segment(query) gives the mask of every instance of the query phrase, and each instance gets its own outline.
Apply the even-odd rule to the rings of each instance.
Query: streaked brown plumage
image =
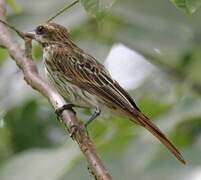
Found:
[[[156,125],[155,125],[143,114],[129,95],[110,75],[103,65],[101,64],[94,58],[75,45],[71,39],[65,27],[54,23],[48,23],[37,27],[34,33],[30,34],[35,39],[43,45],[43,57],[45,61],[45,65],[50,79],[63,97],[67,99],[72,103],[86,107],[101,109],[101,108],[105,107],[117,113],[119,113],[127,117],[138,124],[144,127],[160,140],[176,157],[179,160],[183,163],[185,163],[184,159],[181,154],[159,129]]]

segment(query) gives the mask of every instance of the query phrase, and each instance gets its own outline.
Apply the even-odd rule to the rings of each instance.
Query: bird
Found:
[[[115,114],[119,114],[138,124],[146,129],[160,141],[178,160],[184,164],[186,163],[182,155],[179,151],[170,141],[160,129],[141,111],[127,91],[122,88],[118,82],[113,79],[106,68],[92,56],[76,45],[73,41],[66,27],[56,23],[48,22],[37,26],[33,31],[27,32],[27,36],[28,36],[42,45],[43,51],[43,58],[48,78],[53,85],[62,96],[69,102],[71,106],[67,105],[63,107],[59,110],[64,110],[65,108],[80,107],[84,107],[92,109],[95,109],[95,111],[86,123],[86,126],[100,115],[102,109],[107,109]]]

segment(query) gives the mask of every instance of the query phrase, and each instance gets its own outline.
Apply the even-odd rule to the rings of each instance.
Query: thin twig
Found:
[[[64,12],[68,9],[72,7],[80,1],[78,0],[75,1],[69,5],[60,10],[54,15],[47,20],[47,22],[50,22],[51,21]]]
[[[31,55],[31,40],[27,38],[22,37],[25,41],[25,50],[21,49],[19,45],[14,41],[9,32],[7,28],[7,23],[0,23],[0,41],[2,45],[8,50],[8,52],[18,66],[23,72],[25,81],[34,89],[40,93],[47,98],[55,110],[61,107],[66,103],[64,100],[53,87],[49,86],[39,75],[36,67],[32,60]],[[63,122],[69,129],[71,131],[70,127],[77,126],[79,127],[77,132],[75,135],[75,140],[79,146],[87,161],[90,169],[95,179],[100,180],[110,180],[112,179],[108,171],[103,164],[97,153],[94,145],[87,134],[83,125],[79,123],[74,113],[68,110],[64,110],[61,116]],[[5,19],[5,0],[0,0],[0,19]],[[11,25],[10,28],[14,29]],[[21,38],[21,33],[19,34]]]
[[[25,34],[17,29],[13,26],[9,24],[3,20],[0,19],[1,24],[2,23],[8,27],[13,30],[23,39],[25,38]]]

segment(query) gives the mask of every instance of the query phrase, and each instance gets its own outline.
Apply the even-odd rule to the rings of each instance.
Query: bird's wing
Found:
[[[130,114],[135,109],[138,111],[140,111],[133,100],[129,95],[116,81],[112,79],[110,75],[103,65],[97,61],[91,56],[85,53],[69,53],[69,51],[63,51],[54,51],[55,63],[60,70],[65,74],[65,78],[73,84],[74,84],[85,90],[90,93],[96,96],[102,100],[105,101],[106,105],[112,106],[114,108],[120,108],[126,112]]]

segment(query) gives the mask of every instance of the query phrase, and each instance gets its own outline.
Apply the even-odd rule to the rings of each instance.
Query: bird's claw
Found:
[[[69,110],[73,112],[75,115],[76,113],[73,108],[74,107],[76,106],[73,104],[69,104],[71,103],[67,104],[66,104],[61,107],[56,109],[55,112],[56,113],[58,117],[60,117],[64,110]]]
[[[80,128],[78,125],[73,125],[69,128],[70,136],[70,137],[74,139],[76,134]]]
[[[69,104],[71,103],[67,104],[66,104],[61,107],[56,109],[55,112],[57,115],[57,120],[61,122],[62,124],[62,120],[60,118],[64,110],[69,110],[73,112],[75,115],[76,113],[73,108],[74,107],[76,106],[73,104]]]
[[[64,110],[69,110],[73,112],[75,115],[76,113],[73,108],[74,107],[82,108],[83,107],[79,106],[69,103],[70,104],[66,104],[59,108],[55,110],[56,115],[57,113],[57,118],[60,122],[61,120],[60,118]],[[74,138],[78,130],[81,129],[79,125],[72,125],[69,129],[71,139],[72,138]],[[87,128],[87,127],[89,123],[90,122],[97,117],[95,114],[99,114],[97,113],[96,113],[88,120],[90,121],[86,121],[88,122],[84,124],[85,130],[88,137],[89,135]],[[95,115],[95,117],[93,116]]]

